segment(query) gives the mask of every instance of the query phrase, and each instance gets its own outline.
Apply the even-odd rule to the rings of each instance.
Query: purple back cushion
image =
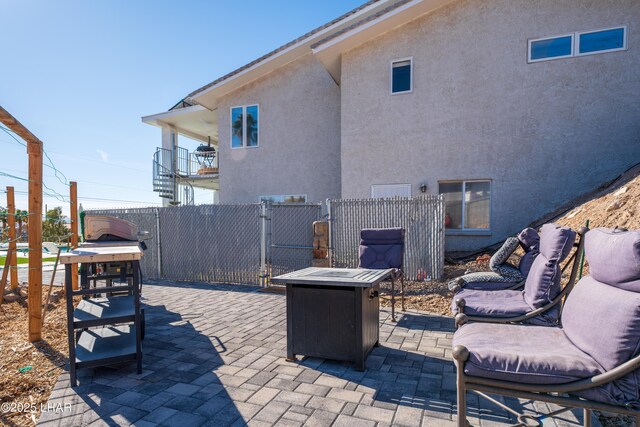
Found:
[[[590,275],[580,280],[567,299],[561,316],[562,326],[566,335],[573,344],[589,355],[601,365],[604,369],[609,370],[637,355],[640,344],[640,293],[632,292],[607,285],[598,281]]]
[[[359,249],[360,267],[363,268],[380,269],[393,268],[401,269],[403,261],[405,232],[403,228],[386,228],[384,229],[363,229],[360,234],[361,240]]]
[[[534,261],[538,254],[539,253],[531,251],[524,254],[521,258],[518,267],[521,273],[525,277],[527,277],[530,271]]]
[[[538,232],[532,228],[524,228],[517,236],[518,240],[519,240],[522,247],[527,253],[533,250],[537,251],[539,244],[539,240],[540,240]]]
[[[517,237],[525,253],[521,258],[518,267],[522,275],[526,277],[529,273],[535,259],[539,253],[539,246],[540,238],[538,232],[532,228],[525,228],[519,233]]]
[[[363,268],[380,269],[394,268],[401,269],[402,267],[403,250],[402,249],[402,245],[395,244],[397,245],[360,245],[359,249],[360,261],[359,267]]]
[[[360,234],[361,240],[360,245],[379,245],[400,244],[404,243],[405,230],[402,228],[385,228],[383,229],[362,229]]]
[[[555,224],[546,224],[541,228],[540,237],[540,253],[534,260],[526,280],[524,291],[524,300],[534,309],[539,308],[557,296],[561,289],[560,279],[561,275],[560,262],[564,260],[570,252],[576,237],[576,233],[568,227],[562,227]]]
[[[590,275],[596,280],[619,288],[636,292],[640,292],[640,231],[622,231],[611,229],[597,228],[588,232],[585,238],[585,252],[589,267]]]

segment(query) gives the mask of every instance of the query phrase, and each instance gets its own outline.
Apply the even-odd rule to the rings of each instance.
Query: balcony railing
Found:
[[[189,155],[189,176],[205,176],[216,175],[219,173],[218,164],[218,157],[216,156],[212,162],[211,166],[205,166],[200,164],[197,159],[195,155],[196,153],[191,152]]]
[[[156,160],[160,162],[164,170],[174,171],[175,174],[183,178],[194,178],[219,174],[218,163],[218,157],[214,158],[211,166],[202,165],[198,162],[195,152],[189,152],[186,148],[180,147],[176,147],[172,150],[157,147]]]

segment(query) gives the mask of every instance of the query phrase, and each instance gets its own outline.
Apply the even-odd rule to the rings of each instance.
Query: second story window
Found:
[[[231,107],[231,148],[257,147],[259,140],[259,113],[258,105],[248,105],[250,106]]]
[[[412,92],[412,83],[413,72],[412,68],[413,62],[413,58],[405,58],[397,60],[391,62],[391,93],[394,94],[408,93]]]
[[[626,50],[627,48],[627,25],[617,27],[572,33],[560,36],[529,40],[528,62],[531,63],[556,59],[573,57]]]

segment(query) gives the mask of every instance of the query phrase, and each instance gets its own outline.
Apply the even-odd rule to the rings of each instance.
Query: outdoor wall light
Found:
[[[419,188],[420,188],[421,193],[425,193],[427,192],[427,188],[428,188],[426,183],[422,183],[424,184],[421,184]]]

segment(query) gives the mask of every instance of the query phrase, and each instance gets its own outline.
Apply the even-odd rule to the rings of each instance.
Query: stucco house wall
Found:
[[[310,203],[340,197],[340,95],[339,88],[310,52],[300,59],[220,99],[218,106],[219,140],[220,203],[257,203],[260,196],[287,195],[305,195]],[[230,107],[259,104],[259,146],[255,148],[231,148],[230,127]]]
[[[342,58],[341,107],[342,198],[369,197],[371,184],[411,183],[413,195],[420,195],[419,186],[426,182],[429,193],[438,193],[438,182],[443,180],[488,179],[492,181],[491,234],[481,236],[448,236],[446,250],[473,250],[501,240],[564,203],[616,176],[627,167],[640,161],[640,60],[640,8],[636,0],[460,0],[408,23],[344,54]],[[628,24],[628,51],[527,64],[527,40],[585,30],[593,30],[622,24]],[[390,95],[390,60],[413,56],[414,64],[413,94]]]

